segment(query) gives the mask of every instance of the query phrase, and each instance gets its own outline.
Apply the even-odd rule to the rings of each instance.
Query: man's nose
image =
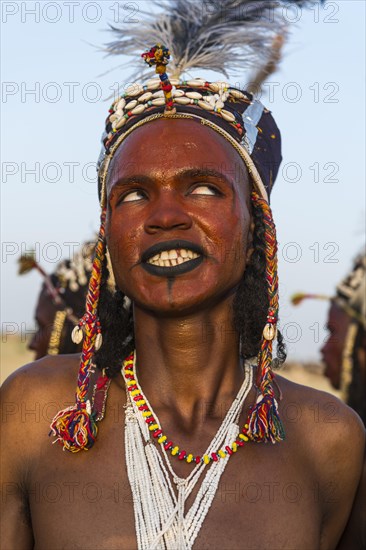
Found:
[[[175,229],[184,230],[189,229],[192,225],[192,220],[181,199],[178,194],[172,191],[166,191],[160,195],[158,199],[151,206],[151,211],[146,220],[145,221],[145,229],[147,233],[153,234],[161,230],[165,231]]]

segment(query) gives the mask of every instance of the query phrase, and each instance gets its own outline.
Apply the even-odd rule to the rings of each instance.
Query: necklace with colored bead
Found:
[[[208,464],[211,462],[216,462],[220,459],[224,459],[229,457],[245,444],[249,439],[247,435],[248,424],[246,422],[242,430],[232,442],[224,447],[217,450],[212,450],[202,455],[195,455],[182,450],[176,445],[164,434],[158,419],[147,399],[144,395],[137,379],[136,368],[136,354],[132,353],[123,363],[122,374],[124,378],[127,392],[131,401],[142,416],[152,436],[162,447],[164,454],[169,451],[171,456],[175,457],[190,464],[197,465],[201,463]],[[246,365],[245,370],[245,379],[242,386],[239,391],[227,416],[230,415],[230,412],[236,402],[241,401],[244,403],[242,393],[248,393],[252,385],[252,373],[253,367]],[[250,375],[249,388],[245,382]]]

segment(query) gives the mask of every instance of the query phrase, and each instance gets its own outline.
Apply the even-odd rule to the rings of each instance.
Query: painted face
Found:
[[[39,359],[47,355],[49,343],[55,316],[57,310],[45,288],[43,287],[40,293],[35,313],[35,318],[38,328],[37,332],[34,335],[28,346],[29,349],[35,352],[35,360]]]
[[[250,190],[249,177],[243,161],[229,143],[213,130],[193,121],[177,120],[160,120],[137,129],[122,143],[112,162],[107,185],[108,206],[107,221],[107,242],[118,287],[130,297],[137,306],[169,315],[180,314],[211,306],[232,293],[242,277],[246,263],[250,222]]]
[[[329,336],[321,350],[322,357],[326,367],[324,373],[326,377],[328,377],[333,387],[340,390],[342,365],[342,356],[347,333],[350,322],[350,318],[345,311],[340,308],[337,304],[332,303],[329,312],[327,326],[329,332]]]

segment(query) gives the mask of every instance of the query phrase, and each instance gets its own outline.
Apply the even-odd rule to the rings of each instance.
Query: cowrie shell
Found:
[[[75,326],[72,332],[71,336],[72,340],[75,344],[80,344],[83,339],[83,331],[79,326]]]
[[[147,81],[146,85],[149,91],[150,90],[154,90],[158,88],[159,88],[160,84],[160,79],[152,79],[148,81]]]
[[[128,102],[125,107],[125,110],[128,111],[132,110],[133,109],[138,105],[138,101],[137,100],[133,100],[129,102]]]
[[[143,94],[138,98],[138,99],[139,102],[143,103],[149,101],[152,97],[153,96],[152,92],[147,92]]]
[[[199,100],[198,103],[199,106],[204,109],[209,111],[213,111],[214,109],[213,105],[212,104],[207,102],[203,100]]]
[[[117,130],[123,127],[127,121],[127,120],[124,116],[123,118],[119,120],[115,126],[116,131]]]
[[[205,85],[205,81],[202,79],[197,79],[193,80],[187,81],[187,85],[190,87],[201,87]]]
[[[203,98],[202,94],[201,94],[197,92],[186,92],[185,96],[195,100],[201,99]]]
[[[245,95],[240,91],[235,89],[229,89],[229,94],[236,99],[245,99]]]
[[[235,120],[235,116],[231,113],[225,110],[221,110],[221,116],[226,120],[230,122],[234,122]]]
[[[181,97],[185,95],[185,92],[182,90],[176,90],[178,89],[172,91],[174,92],[172,93],[173,97]]]
[[[115,109],[116,111],[119,110],[123,110],[126,104],[126,100],[123,98],[121,98],[118,102]]]
[[[209,87],[212,91],[217,92],[223,91],[225,88],[229,88],[229,84],[225,82],[221,81],[217,81],[219,82],[210,83]]]
[[[146,108],[146,105],[140,104],[135,107],[135,108],[131,110],[131,112],[133,115],[137,115],[143,113]]]
[[[102,334],[100,333],[98,333],[96,337],[95,344],[95,350],[97,351],[101,348],[102,342]]]
[[[135,83],[128,86],[125,91],[126,96],[128,96],[133,97],[141,94],[143,90],[143,86],[141,84]]]
[[[157,106],[161,106],[165,104],[165,98],[155,98],[157,99],[153,99],[151,103],[153,104],[151,105]]]
[[[271,324],[268,323],[264,328],[263,332],[263,336],[266,340],[270,341],[274,339],[276,337],[276,333],[277,331],[275,326]]]
[[[164,93],[163,90],[159,90],[157,91],[152,94],[153,98],[164,97]]]
[[[176,86],[180,85],[180,81],[181,80],[172,78],[171,80],[170,78],[170,82],[172,86]]]
[[[186,97],[177,97],[179,98],[175,98],[175,103],[185,105],[187,105],[191,103],[191,99],[190,99]]]

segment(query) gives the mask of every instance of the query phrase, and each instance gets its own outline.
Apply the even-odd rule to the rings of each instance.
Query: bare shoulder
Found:
[[[59,395],[62,396],[64,389],[69,388],[72,383],[75,385],[79,362],[79,355],[75,354],[71,355],[67,355],[47,356],[37,361],[28,364],[14,371],[4,382],[1,387],[2,400],[10,397],[16,401],[32,396],[48,398],[50,395],[55,396]]]
[[[316,481],[322,496],[324,520],[324,525],[328,525],[324,532],[329,536],[329,540],[337,540],[342,532],[352,509],[357,491],[361,484],[363,468],[365,444],[365,428],[357,413],[333,395],[294,383],[279,376],[276,379],[283,396],[280,406],[281,413],[285,428],[287,440],[293,452]],[[341,501],[343,506],[338,506]]]
[[[281,408],[285,423],[291,432],[291,424],[308,443],[312,440],[318,439],[321,443],[320,447],[325,454],[333,445],[342,443],[342,450],[346,447],[349,454],[350,445],[358,449],[362,455],[365,439],[365,431],[363,423],[356,412],[332,394],[292,382],[278,375],[276,380],[282,394]]]
[[[2,436],[9,441],[10,447],[15,447],[12,451],[19,452],[19,456],[32,454],[32,450],[36,449],[38,438],[44,434],[45,424],[49,424],[54,415],[61,409],[72,404],[76,386],[79,359],[78,355],[48,356],[18,369],[5,380],[1,388]],[[19,442],[19,449],[16,442],[27,441],[27,445],[23,447]]]

